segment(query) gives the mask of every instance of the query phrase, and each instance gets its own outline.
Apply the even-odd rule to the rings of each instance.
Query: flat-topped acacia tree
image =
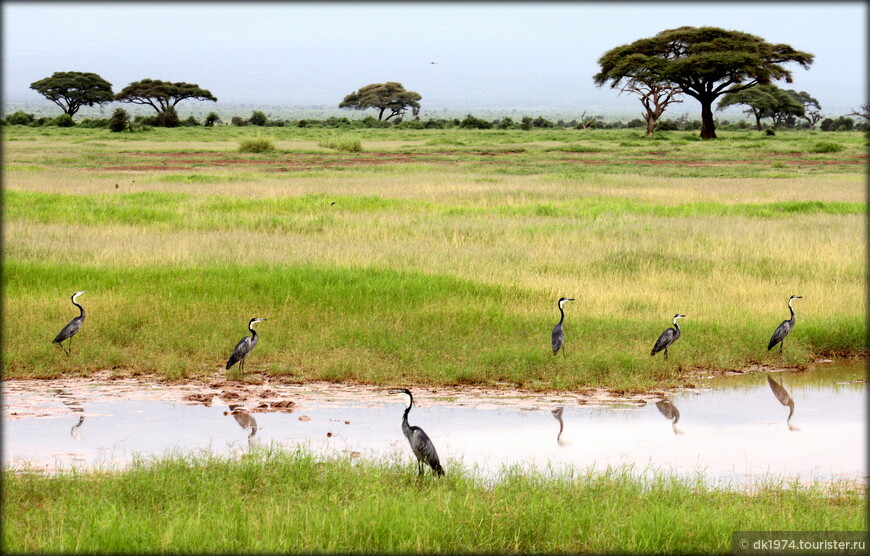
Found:
[[[49,77],[31,83],[30,88],[35,90],[60,107],[67,114],[72,118],[82,106],[100,105],[114,101],[114,94],[110,83],[95,73],[69,71],[67,72],[55,72]]]
[[[417,92],[405,90],[401,83],[392,82],[374,83],[363,87],[353,93],[348,94],[339,105],[339,108],[362,110],[372,108],[379,110],[378,120],[382,120],[385,111],[390,109],[390,113],[384,120],[388,120],[393,117],[403,115],[408,107],[412,108],[412,112],[416,115],[420,108],[421,95]]]
[[[601,70],[593,77],[598,87],[610,81],[612,89],[640,77],[678,86],[683,93],[697,99],[701,105],[701,138],[716,138],[712,106],[716,99],[727,92],[735,92],[761,84],[770,84],[772,80],[792,81],[791,74],[782,64],[793,61],[806,69],[813,63],[814,55],[796,50],[787,44],[771,44],[752,34],[713,27],[683,27],[663,31],[652,37],[638,40],[609,50],[598,61]]]
[[[145,79],[129,84],[115,96],[115,100],[137,104],[152,106],[159,114],[168,112],[170,108],[174,108],[182,100],[191,99],[217,101],[210,91],[203,89],[198,85],[182,82],[167,82],[159,80]]]

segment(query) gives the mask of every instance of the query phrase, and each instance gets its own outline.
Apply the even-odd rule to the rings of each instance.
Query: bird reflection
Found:
[[[672,420],[672,429],[675,434],[683,434],[683,431],[676,427],[676,425],[680,418],[680,414],[678,408],[669,400],[663,399],[656,402],[656,406],[662,415],[666,418]]]
[[[78,422],[73,426],[72,427],[70,431],[71,436],[78,440],[80,439],[80,436],[77,429],[82,425],[85,419],[85,415],[81,415]]]
[[[74,412],[79,413],[83,413],[84,411],[80,400],[73,398],[71,393],[63,388],[53,390],[61,399],[62,403],[68,407]],[[82,426],[85,419],[85,415],[80,415],[78,422],[70,428],[70,433],[73,438],[80,439],[80,437],[77,429]]]
[[[250,429],[248,440],[250,446],[253,442],[253,437],[257,434],[258,426],[256,421],[253,416],[246,412],[237,410],[232,412],[233,417],[242,429]]]
[[[790,430],[795,431],[799,431],[800,429],[790,423],[794,412],[794,402],[784,387],[773,379],[769,374],[767,379],[771,389],[780,403],[789,407],[790,411],[787,420],[787,424]]]
[[[561,440],[562,432],[563,434],[564,425],[562,417],[563,415],[563,407],[561,406],[551,411],[552,415],[559,421],[559,432],[557,436],[557,444],[561,445],[567,444]]]

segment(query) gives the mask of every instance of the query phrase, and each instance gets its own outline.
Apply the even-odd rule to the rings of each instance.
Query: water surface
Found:
[[[528,395],[511,401],[484,399],[462,405],[420,389],[408,421],[423,428],[434,442],[446,471],[460,463],[486,475],[498,472],[506,464],[543,468],[605,469],[609,466],[631,465],[640,474],[659,472],[702,477],[709,485],[745,485],[773,478],[802,481],[862,480],[867,476],[866,449],[866,395],[864,362],[848,364],[820,364],[804,372],[750,373],[704,380],[702,389],[678,393],[656,403],[592,406],[575,403],[560,405],[553,397]],[[413,457],[400,428],[404,404],[402,396],[391,396],[385,391],[356,395],[350,393],[299,403],[290,411],[258,413],[254,403],[242,404],[231,413],[229,403],[215,399],[211,406],[164,399],[146,388],[118,397],[113,383],[92,383],[87,388],[65,389],[62,382],[43,381],[22,391],[4,381],[4,468],[50,471],[72,467],[125,467],[136,457],[203,451],[231,455],[274,444],[289,448],[301,445],[325,455],[368,458],[398,457],[412,463]],[[790,409],[780,403],[768,385],[767,374],[785,387],[796,406],[790,427],[785,423]],[[563,433],[552,410],[562,406]]]

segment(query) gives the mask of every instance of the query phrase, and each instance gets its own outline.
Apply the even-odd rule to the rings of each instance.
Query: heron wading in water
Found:
[[[560,320],[552,331],[551,340],[554,357],[561,348],[564,356],[565,356],[563,323],[564,322],[565,314],[563,308],[563,304],[567,301],[575,301],[571,298],[561,297],[558,302],[558,307],[561,314]]]
[[[784,339],[795,325],[795,313],[792,307],[793,300],[802,298],[802,296],[793,295],[789,298],[788,305],[791,314],[791,318],[782,322],[774,332],[769,342],[767,350],[769,351],[778,344],[780,344],[780,351],[783,352]]]
[[[681,334],[681,330],[676,320],[680,318],[685,318],[686,315],[682,314],[676,314],[673,319],[673,328],[668,328],[660,335],[651,351],[651,356],[653,356],[664,349],[664,359],[668,360],[668,348],[674,344]]]
[[[229,370],[235,363],[239,362],[239,371],[244,372],[244,365],[246,356],[256,347],[258,340],[258,335],[252,326],[256,323],[267,320],[264,318],[252,318],[249,322],[248,328],[252,336],[242,338],[237,344],[231,354],[225,368]]]
[[[420,427],[408,425],[408,415],[413,405],[413,397],[410,391],[404,388],[397,388],[388,391],[393,394],[402,394],[406,396],[406,408],[403,415],[402,424],[402,430],[409,443],[418,463],[418,475],[423,475],[424,464],[428,464],[437,476],[445,475],[442,467],[436,450],[432,442],[428,436]]]
[[[85,320],[86,313],[83,307],[76,302],[76,298],[82,294],[87,292],[86,290],[74,293],[71,298],[72,303],[80,309],[80,315],[72,319],[57,335],[52,342],[59,345],[64,352],[69,356],[71,352],[71,346],[72,338],[80,329],[84,320]],[[69,339],[68,345],[68,349],[64,350],[62,341]]]

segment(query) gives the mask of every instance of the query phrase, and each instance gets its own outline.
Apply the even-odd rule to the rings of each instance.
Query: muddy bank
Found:
[[[4,401],[3,418],[11,420],[45,415],[53,405],[47,402],[60,396],[74,404],[76,400],[90,399],[95,395],[121,400],[148,400],[208,406],[224,406],[229,411],[241,409],[254,413],[284,412],[291,413],[324,403],[345,401],[357,404],[380,404],[394,400],[387,386],[324,382],[295,383],[264,375],[253,376],[246,382],[229,380],[219,372],[207,377],[182,381],[170,381],[157,375],[122,376],[115,371],[104,370],[86,377],[43,379],[12,379],[1,382],[5,394],[26,394],[27,404],[21,405],[22,396],[14,396],[20,401],[12,408]],[[594,388],[571,391],[535,391],[518,389],[510,385],[485,387],[477,386],[412,386],[418,406],[446,404],[479,408],[495,408],[502,407],[527,410],[551,409],[560,406],[644,406],[666,397],[709,389],[709,381],[717,377],[759,372],[779,372],[796,369],[759,365],[753,365],[742,370],[714,371],[698,369],[687,372],[680,387],[651,389],[645,392],[628,392]],[[820,360],[813,365],[821,367],[830,364],[832,360]]]

